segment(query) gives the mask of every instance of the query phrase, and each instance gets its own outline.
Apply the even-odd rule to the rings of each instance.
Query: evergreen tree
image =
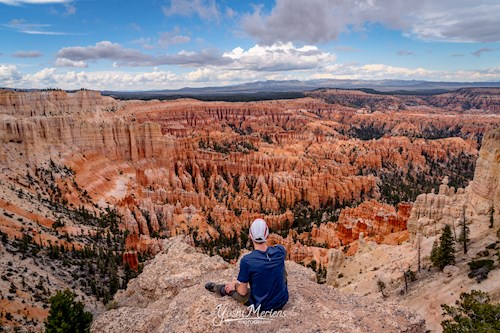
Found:
[[[45,321],[45,333],[82,333],[90,331],[90,325],[92,321],[92,313],[84,311],[84,304],[81,302],[77,302],[74,300],[75,296],[70,290],[67,289],[63,292],[59,291],[52,297],[50,299],[51,307],[50,305],[49,315]]]
[[[443,315],[447,315],[452,318],[445,320],[440,323],[444,333],[453,333],[458,332],[469,333],[479,333],[500,332],[500,304],[489,304],[490,299],[487,293],[480,291],[472,290],[470,294],[464,293],[460,294],[460,301],[456,302],[457,307],[445,305],[441,305],[444,311]]]
[[[451,229],[449,225],[445,225],[439,241],[439,246],[433,247],[431,254],[431,260],[434,266],[438,267],[441,271],[445,266],[455,263],[454,246],[454,241],[452,235]]]
[[[465,215],[465,207],[463,207],[461,224],[460,226],[461,230],[459,235],[458,242],[461,243],[464,251],[464,254],[467,254],[468,248],[468,244],[470,240],[469,237],[469,232],[470,234],[469,228],[467,225]]]

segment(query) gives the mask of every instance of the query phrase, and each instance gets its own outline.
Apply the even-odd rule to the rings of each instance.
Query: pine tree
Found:
[[[51,306],[49,311],[49,315],[45,321],[45,333],[82,333],[90,331],[90,325],[92,321],[92,313],[84,311],[84,304],[81,302],[77,302],[74,300],[75,296],[70,290],[67,289],[63,292],[59,291],[52,297],[50,299]]]
[[[469,228],[467,225],[465,215],[465,207],[463,207],[461,224],[460,226],[461,230],[460,235],[458,239],[458,242],[462,244],[464,252],[464,254],[467,254],[468,248],[468,244],[470,240],[469,237],[469,232],[470,234]]]
[[[439,240],[439,245],[437,246],[435,241],[431,255],[431,260],[434,266],[438,267],[441,271],[445,266],[455,263],[455,257],[454,242],[451,229],[449,225],[445,225],[443,231]]]

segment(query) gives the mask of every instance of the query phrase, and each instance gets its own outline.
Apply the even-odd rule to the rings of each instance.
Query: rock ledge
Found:
[[[221,313],[225,310],[225,319],[241,318],[241,313],[246,314],[247,308],[227,297],[223,298],[208,292],[204,289],[204,282],[209,280],[220,282],[230,279],[237,274],[238,267],[228,264],[216,256],[210,257],[197,251],[193,247],[183,242],[182,236],[165,240],[160,253],[144,268],[143,274],[131,281],[126,291],[119,292],[115,298],[119,305],[118,309],[108,311],[99,316],[92,325],[91,332],[100,333],[125,332],[129,333],[150,332],[205,332],[209,331],[236,332],[254,330],[274,332],[303,332],[307,331],[324,332],[401,332],[416,333],[425,332],[425,321],[419,316],[405,308],[396,305],[392,303],[339,292],[331,287],[314,283],[315,277],[311,270],[293,262],[286,262],[290,295],[290,302],[283,308],[283,313],[267,320],[253,320],[221,322]]]

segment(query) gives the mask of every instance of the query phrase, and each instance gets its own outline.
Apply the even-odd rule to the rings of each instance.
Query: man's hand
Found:
[[[228,294],[234,291],[238,292],[241,295],[246,295],[248,291],[248,283],[240,283],[239,281],[235,280],[231,281],[233,282],[229,282],[225,284],[225,290]]]
[[[226,293],[230,294],[229,293],[236,290],[236,286],[237,282],[235,279],[234,281],[226,283],[225,285],[225,289]]]

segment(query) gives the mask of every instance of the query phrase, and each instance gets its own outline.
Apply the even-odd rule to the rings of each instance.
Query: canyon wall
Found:
[[[444,178],[438,193],[421,194],[417,198],[412,209],[408,223],[408,230],[413,237],[418,233],[427,236],[432,236],[440,233],[445,224],[455,227],[465,218],[468,224],[475,220],[488,225],[493,218],[494,226],[498,225],[500,216],[499,210],[500,200],[500,128],[487,133],[484,137],[482,147],[477,161],[473,180],[465,189],[461,188],[457,189],[448,186],[448,178]]]
[[[0,115],[8,115],[16,117],[54,116],[73,115],[83,115],[85,114],[94,116],[100,112],[113,112],[121,107],[121,103],[110,97],[102,96],[98,91],[82,90],[74,92],[69,92],[58,90],[37,91],[29,92],[19,92],[7,90],[0,90]]]
[[[474,179],[471,183],[469,191],[468,201],[470,207],[474,213],[474,217],[483,220],[489,219],[490,215],[493,214],[495,219],[498,223],[500,215],[500,128],[486,134],[483,140],[483,145],[480,151],[475,170]]]

